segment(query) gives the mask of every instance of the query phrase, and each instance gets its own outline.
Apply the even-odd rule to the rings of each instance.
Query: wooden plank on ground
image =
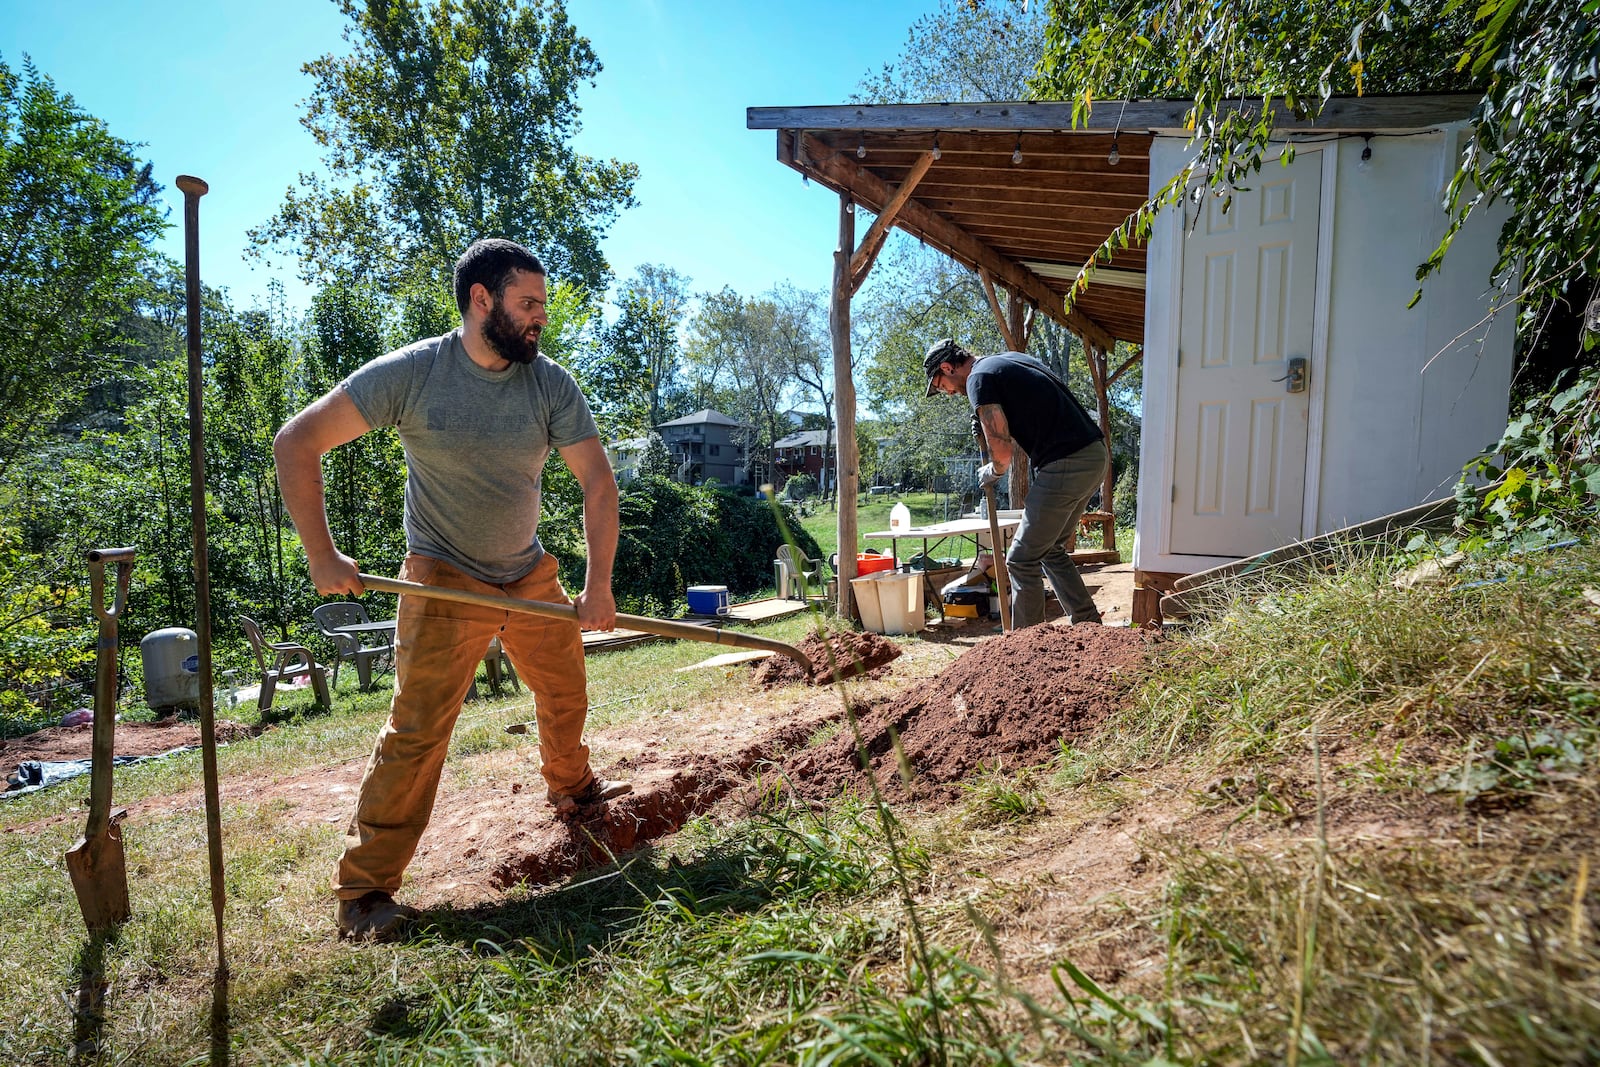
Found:
[[[770,657],[775,652],[764,650],[744,650],[744,651],[724,653],[710,657],[694,664],[676,669],[677,673],[695,670],[730,666]]]
[[[1448,526],[1454,521],[1457,503],[1453,497],[1439,499],[1300,541],[1186,576],[1175,582],[1175,590],[1180,593],[1192,591],[1231,578],[1286,565],[1324,554],[1345,543],[1382,537],[1403,531]]]

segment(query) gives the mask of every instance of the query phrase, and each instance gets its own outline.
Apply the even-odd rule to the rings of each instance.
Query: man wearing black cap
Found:
[[[1022,520],[1005,558],[1012,585],[1012,622],[1016,629],[1040,623],[1045,619],[1043,579],[1046,574],[1072,623],[1099,623],[1100,615],[1064,545],[1103,479],[1109,456],[1101,432],[1059,377],[1030,355],[1006,351],[979,359],[948,337],[930,347],[923,362],[929,380],[925,397],[937,392],[968,396],[983,432],[992,461],[979,468],[979,480],[986,487],[1000,481],[1021,452],[1030,464],[1030,486]]]

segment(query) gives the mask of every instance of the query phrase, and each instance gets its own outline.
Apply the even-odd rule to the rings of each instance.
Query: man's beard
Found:
[[[528,364],[534,361],[539,353],[538,333],[530,340],[505,310],[501,302],[497,299],[484,321],[482,332],[485,340],[498,356],[513,363]]]

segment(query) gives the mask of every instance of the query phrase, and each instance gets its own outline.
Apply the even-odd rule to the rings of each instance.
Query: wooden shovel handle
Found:
[[[362,573],[358,576],[365,587],[385,592],[457,602],[569,621],[577,622],[577,612],[574,606],[528,600],[426,585]],[[774,640],[737,632],[648,617],[617,613],[617,626],[663,636],[774,652],[793,659],[802,665],[809,674],[813,668],[809,659],[794,646]]]
[[[1008,575],[1006,570],[1005,555],[1001,541],[995,489],[992,485],[984,486],[986,498],[1000,607],[1003,632],[1010,632],[1012,628]]]

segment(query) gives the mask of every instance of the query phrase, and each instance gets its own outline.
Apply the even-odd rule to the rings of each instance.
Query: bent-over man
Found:
[[[969,397],[992,458],[978,470],[983,486],[995,485],[1006,473],[1020,448],[1030,462],[1030,483],[1022,520],[1005,558],[1012,587],[1012,624],[1017,629],[1045,621],[1043,577],[1047,575],[1072,624],[1101,622],[1099,613],[1064,544],[1077,525],[1105,473],[1108,455],[1101,432],[1060,378],[1031,356],[1016,352],[1004,352],[978,358],[948,337],[929,347],[923,364],[929,379],[925,397],[938,392]]]
[[[401,596],[396,630],[396,684],[389,718],[377,737],[333,880],[341,937],[392,937],[419,913],[392,899],[431,815],[449,738],[480,661],[495,636],[536,698],[539,748],[549,801],[560,813],[625,794],[632,786],[595,777],[582,736],[588,707],[581,630],[610,630],[616,618],[611,579],[618,534],[618,496],[615,480],[587,404],[569,373],[538,351],[540,334],[546,323],[547,275],[538,257],[513,241],[495,239],[475,242],[455,264],[454,289],[462,326],[373,360],[292,418],[277,435],[274,448],[282,495],[304,545],[312,582],[320,595],[363,593],[357,563],[335,546],[327,522],[320,460],[327,452],[377,427],[396,426],[409,464],[403,517],[408,551],[400,576],[406,580],[446,588],[577,606],[578,623],[441,600]],[[557,562],[538,540],[542,469],[553,446],[581,484],[587,561],[584,590],[572,602],[558,583]]]

